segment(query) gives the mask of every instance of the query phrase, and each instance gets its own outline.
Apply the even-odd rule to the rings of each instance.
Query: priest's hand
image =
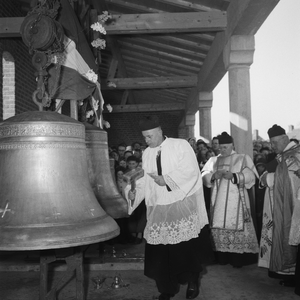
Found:
[[[223,173],[220,171],[216,171],[212,176],[212,180],[217,180],[222,178]]]
[[[155,175],[151,178],[153,178],[155,183],[156,183],[160,186],[165,186],[166,184],[166,183],[163,176],[161,175],[156,175],[155,177]]]
[[[233,177],[233,173],[229,171],[227,171],[223,173],[223,178],[228,179],[226,180],[231,180]]]
[[[128,199],[132,201],[136,200],[135,199],[136,194],[136,190],[132,191],[133,190],[129,190],[128,195]]]

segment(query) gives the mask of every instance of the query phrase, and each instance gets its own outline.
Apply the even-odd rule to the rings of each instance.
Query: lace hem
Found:
[[[187,218],[183,218],[174,222],[166,222],[154,223],[149,226],[146,226],[144,234],[145,238],[149,244],[175,244],[179,243],[183,241],[187,241],[193,238],[196,238],[200,232],[201,228],[200,225],[199,216],[197,213],[193,213]]]
[[[245,223],[245,231],[237,231],[222,229],[212,229],[211,231],[213,242],[213,250],[223,252],[242,253],[258,253],[259,249],[257,240],[255,232],[253,226],[251,226],[251,223]]]

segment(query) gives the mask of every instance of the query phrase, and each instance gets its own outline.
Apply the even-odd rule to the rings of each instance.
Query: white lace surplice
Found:
[[[136,191],[137,189],[136,199],[132,207],[129,205],[130,215],[144,198],[147,208],[147,223],[144,233],[144,237],[149,244],[174,244],[189,240],[197,237],[201,230],[208,222],[204,199],[201,174],[197,162],[195,154],[188,142],[181,139],[177,139],[167,138],[159,147],[146,149],[143,155],[143,167],[145,174],[143,178],[137,181]],[[156,157],[160,149],[161,155],[162,174],[171,191],[168,191],[166,186],[158,186],[147,173],[157,173]],[[129,188],[128,186],[124,194],[127,196]]]

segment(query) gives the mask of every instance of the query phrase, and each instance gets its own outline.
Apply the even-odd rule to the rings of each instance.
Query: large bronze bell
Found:
[[[104,130],[87,123],[85,124],[86,130],[86,137],[87,155],[89,179],[97,199],[104,210],[112,217],[116,219],[126,217],[128,216],[128,205],[126,200],[121,195],[118,190],[114,179],[113,178],[110,165],[108,151],[107,138],[107,134]]]
[[[69,117],[53,112],[37,111],[35,112],[27,112],[8,119],[0,124],[0,250],[17,250],[55,249],[90,244],[111,239],[119,234],[119,228],[115,221],[100,206],[91,187],[88,177],[88,173],[85,138],[85,128],[83,124]]]

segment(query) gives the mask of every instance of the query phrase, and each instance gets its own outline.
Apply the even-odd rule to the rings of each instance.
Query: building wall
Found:
[[[139,129],[139,120],[143,117],[153,115],[158,115],[161,125],[163,131],[166,136],[176,138],[178,137],[178,128],[181,121],[181,117],[175,114],[164,112],[151,112],[147,113],[106,113],[103,115],[104,119],[110,123],[110,128],[106,129],[108,136],[108,144],[111,146],[117,146],[119,143],[124,142],[128,145],[130,145],[134,142],[139,142],[145,145],[143,137]]]

